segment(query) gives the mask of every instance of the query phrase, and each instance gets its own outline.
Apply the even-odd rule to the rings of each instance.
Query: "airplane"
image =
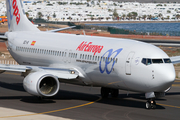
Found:
[[[147,101],[145,105],[146,109],[155,109],[156,105],[155,98],[160,97],[164,97],[166,92],[170,90],[171,86],[175,79],[175,70],[172,62],[178,61],[180,59],[175,58],[171,60],[167,54],[159,48],[153,45],[133,40],[127,39],[112,38],[70,34],[62,33],[54,33],[59,30],[47,31],[41,31],[30,22],[27,18],[24,11],[22,1],[20,0],[6,0],[7,13],[8,19],[8,31],[4,35],[0,35],[0,39],[6,40],[7,49],[15,60],[17,61],[19,65],[6,65],[0,64],[0,69],[1,73],[5,71],[20,72],[24,76],[23,85],[24,88],[29,94],[40,97],[51,97],[57,94],[60,88],[60,83],[66,83],[86,86],[101,87],[101,94],[102,98],[106,98],[110,95],[113,97],[118,97],[119,90],[124,90],[145,93],[145,97]]]

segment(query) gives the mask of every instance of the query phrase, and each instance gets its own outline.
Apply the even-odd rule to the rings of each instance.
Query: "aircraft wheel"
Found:
[[[117,98],[119,94],[119,89],[111,89],[111,96],[115,98]]]
[[[155,100],[152,100],[153,103],[151,105],[152,109],[155,109],[156,108],[156,104]]]
[[[107,98],[109,95],[109,91],[110,93],[109,88],[102,87],[101,90],[101,97],[103,98]]]
[[[151,109],[151,104],[149,100],[146,102],[146,109]]]
[[[148,100],[146,103],[146,109],[155,109],[156,108],[156,104],[155,100]]]

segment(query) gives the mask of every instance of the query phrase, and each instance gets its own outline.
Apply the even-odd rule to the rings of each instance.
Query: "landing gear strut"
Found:
[[[103,87],[101,89],[101,94],[102,98],[108,98],[109,94],[111,94],[111,96],[116,98],[117,96],[118,98],[119,90],[120,89],[114,89]]]
[[[149,99],[146,103],[146,109],[155,109],[156,107],[156,103],[154,99]]]

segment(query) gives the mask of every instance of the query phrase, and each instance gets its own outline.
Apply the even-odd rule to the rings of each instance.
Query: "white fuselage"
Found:
[[[19,64],[24,65],[43,66],[57,68],[67,68],[74,69],[80,72],[81,74],[77,81],[81,81],[83,85],[97,86],[128,90],[143,92],[161,92],[170,87],[175,79],[175,71],[172,63],[165,63],[164,59],[170,58],[160,49],[152,45],[132,40],[111,38],[76,35],[58,33],[38,32],[20,32],[11,32],[7,33],[8,39],[8,49],[13,57]],[[146,65],[142,63],[142,58],[151,59],[161,59],[164,63],[151,63],[150,65]],[[69,82],[73,84],[73,81]]]

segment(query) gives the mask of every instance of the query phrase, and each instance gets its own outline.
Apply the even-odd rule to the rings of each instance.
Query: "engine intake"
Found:
[[[41,72],[37,72],[31,73],[27,76],[25,78],[23,82],[24,89],[29,93],[33,95],[38,96],[50,97],[56,95],[59,90],[59,85],[60,87],[59,83],[58,78],[51,74],[49,74],[44,71],[39,71]]]

